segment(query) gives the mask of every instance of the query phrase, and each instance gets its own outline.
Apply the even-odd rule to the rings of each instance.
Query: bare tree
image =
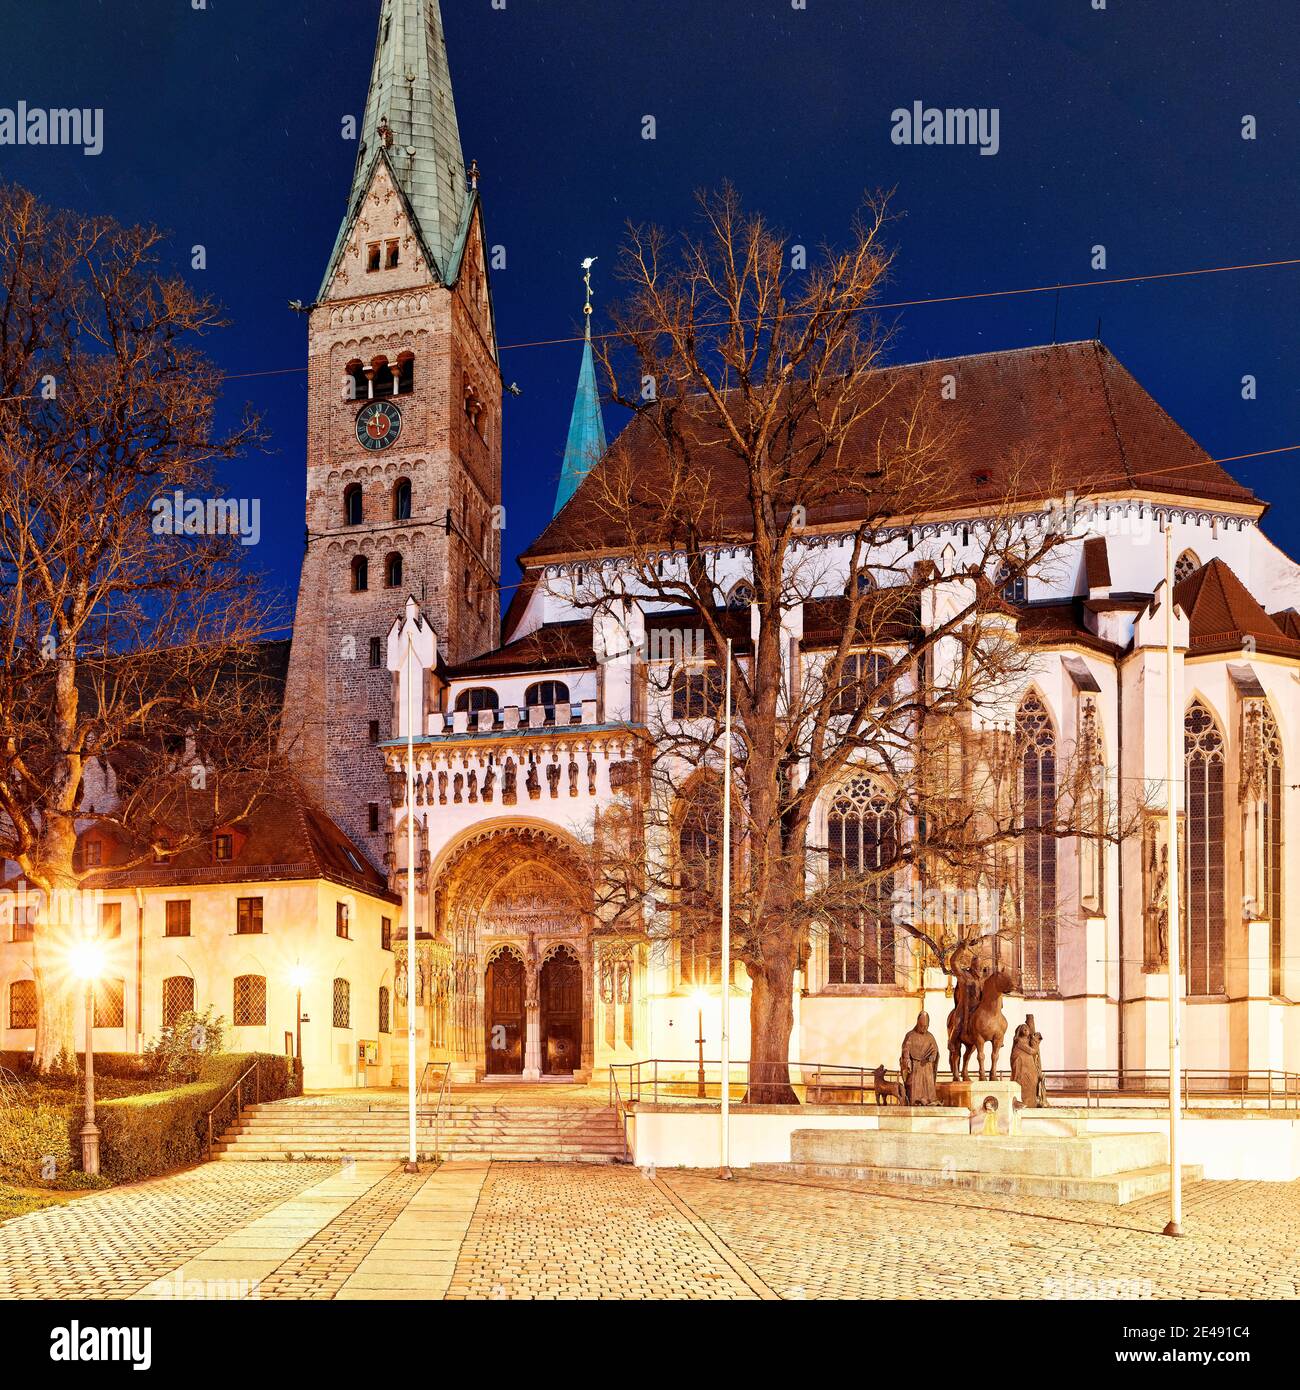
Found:
[[[32,947],[39,1006],[34,1065],[44,1073],[74,1058],[75,983],[67,965],[83,889],[99,869],[168,860],[208,834],[214,821],[233,821],[246,814],[271,768],[275,695],[258,642],[268,621],[257,578],[243,562],[237,514],[215,485],[214,469],[258,438],[255,419],[223,434],[213,419],[221,380],[195,341],[222,322],[213,306],[159,267],[160,232],[51,209],[20,188],[0,185],[0,642],[0,855],[13,863],[42,900]],[[100,826],[110,847],[97,866],[78,853],[78,835]]]
[[[885,199],[870,199],[843,249],[827,248],[809,269],[792,270],[788,244],[730,190],[701,197],[702,233],[675,239],[655,228],[631,227],[620,265],[626,293],[601,352],[612,397],[636,415],[583,487],[584,506],[566,519],[566,549],[606,556],[605,563],[571,568],[565,596],[597,613],[627,613],[629,595],[652,612],[642,651],[643,686],[634,724],[645,731],[640,816],[620,812],[596,832],[598,904],[606,919],[626,925],[648,915],[651,938],[674,943],[698,978],[717,965],[722,697],[726,640],[733,639],[734,774],[733,952],[751,977],[751,1100],[788,1102],[793,984],[812,935],[887,912],[947,969],[969,935],[887,902],[902,874],[946,884],[985,879],[1008,886],[1013,845],[1021,837],[1114,836],[1114,817],[1078,816],[1069,794],[1028,808],[1013,790],[1017,735],[1005,727],[1008,695],[1024,685],[1036,655],[1009,598],[1029,575],[1049,574],[1072,530],[1069,517],[1026,521],[1041,499],[1066,495],[1050,459],[1004,459],[958,562],[917,540],[924,521],[972,514],[970,466],[960,467],[969,426],[938,372],[888,368],[889,334],[871,309],[890,266]],[[869,856],[811,842],[816,809],[852,771],[861,770],[884,790]]]

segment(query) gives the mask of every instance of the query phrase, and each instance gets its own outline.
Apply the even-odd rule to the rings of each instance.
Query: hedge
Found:
[[[207,1116],[254,1061],[261,1062],[260,1099],[273,1100],[297,1093],[297,1075],[290,1058],[276,1054],[221,1054],[205,1060],[200,1080],[172,1088],[107,1101],[97,1106],[97,1122],[101,1130],[100,1171],[113,1182],[127,1182],[157,1176],[200,1161],[206,1154]],[[235,1096],[231,1096],[214,1119],[214,1134],[218,1134],[234,1120]],[[79,1112],[69,1127],[79,1153],[81,1118]]]
[[[94,1062],[96,1075],[124,1079],[143,1079],[153,1074],[153,1065],[150,1058],[142,1054],[130,1053],[108,1053],[96,1051]],[[21,1078],[29,1074],[34,1053],[31,1051],[0,1050],[0,1066],[13,1072]],[[84,1053],[77,1052],[76,1063],[79,1072],[84,1070]]]

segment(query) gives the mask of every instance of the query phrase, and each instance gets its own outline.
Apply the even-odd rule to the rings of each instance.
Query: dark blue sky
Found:
[[[596,254],[597,320],[625,218],[679,227],[692,217],[692,191],[729,178],[797,242],[840,239],[865,187],[896,187],[898,262],[888,298],[905,299],[1091,279],[1090,247],[1105,244],[1110,276],[1300,256],[1300,7],[1288,0],[1226,6],[1221,0],[1113,0],[1100,12],[1087,0],[809,0],[802,11],[786,0],[506,0],[442,0],[465,155],[480,162],[490,241],[507,247],[509,265],[493,281],[502,344],[570,335],[581,322],[580,258]],[[294,592],[302,544],[305,416],[305,326],[285,301],[313,299],[343,211],[356,148],[339,137],[342,116],[362,114],[379,0],[211,0],[198,12],[188,0],[9,0],[0,19],[0,106],[103,106],[106,148],[97,159],[72,149],[0,149],[0,173],[61,204],[169,228],[187,275],[191,244],[206,246],[208,269],[194,277],[227,308],[232,324],[208,345],[227,373],[288,371],[229,382],[231,408],[250,400],[272,430],[271,452],[227,469],[228,492],[262,499],[262,542],[253,556],[285,595]],[[1057,338],[1101,337],[1173,416],[1216,457],[1299,443],[1300,267],[1063,292]],[[503,352],[503,375],[525,393],[507,402],[505,432],[506,570],[549,517],[578,366],[577,344]],[[913,308],[902,312],[898,356],[915,359],[1051,341],[1053,294]],[[913,103],[999,108],[1000,151],[892,145],[889,113]],[[1300,554],[1300,453],[1229,467],[1274,505],[1265,529]],[[1241,377],[1257,377],[1259,399],[1242,401]],[[643,115],[656,116],[658,140],[641,139]],[[1258,139],[1241,139],[1242,116],[1256,117]]]

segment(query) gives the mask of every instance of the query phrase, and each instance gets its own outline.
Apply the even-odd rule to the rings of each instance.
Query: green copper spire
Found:
[[[591,266],[596,258],[590,256],[582,264],[586,290],[584,343],[574,405],[567,438],[562,472],[557,491],[554,513],[558,513],[572,496],[585,476],[606,451],[607,444],[596,381],[591,340]]]
[[[359,141],[358,157],[346,212],[319,297],[323,299],[378,160],[386,159],[409,207],[429,265],[442,284],[454,283],[475,198],[464,164],[438,0],[383,0],[373,67]]]

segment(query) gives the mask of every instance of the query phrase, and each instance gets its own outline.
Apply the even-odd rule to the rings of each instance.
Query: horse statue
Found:
[[[1007,1020],[1000,1008],[1002,997],[1013,990],[1015,983],[1006,971],[999,971],[984,977],[978,999],[963,1020],[961,1009],[955,1007],[948,1016],[948,1047],[951,1076],[957,1080],[960,1061],[960,1080],[968,1081],[969,1062],[973,1052],[976,1057],[980,1080],[996,1080],[997,1061],[1008,1026]],[[987,1077],[985,1073],[984,1046],[987,1042],[992,1045]]]

